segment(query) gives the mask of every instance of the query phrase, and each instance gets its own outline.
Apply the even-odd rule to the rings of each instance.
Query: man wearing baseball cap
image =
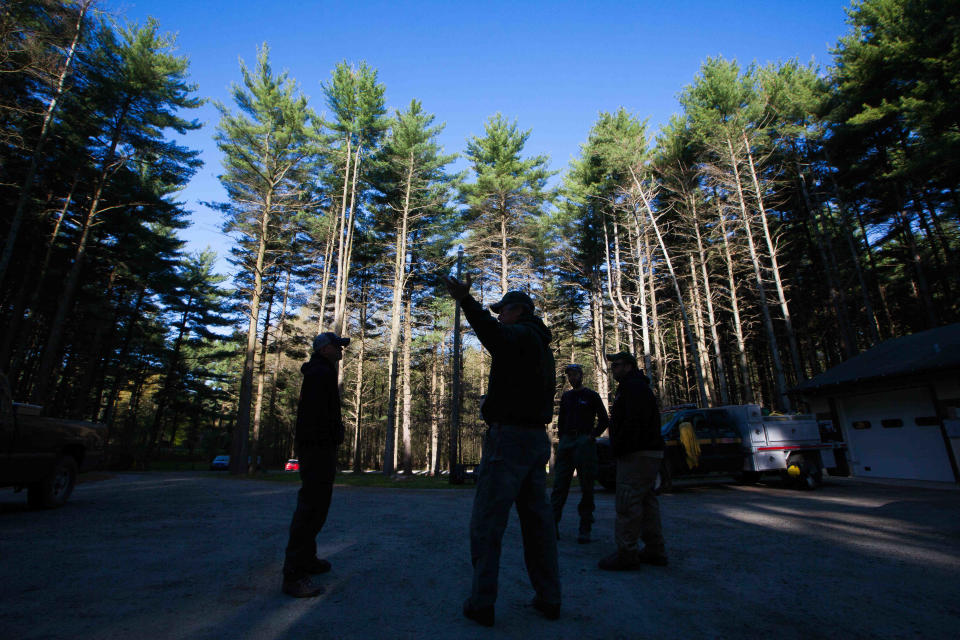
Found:
[[[295,435],[295,447],[299,461],[299,471],[302,483],[291,524],[283,571],[282,592],[293,597],[314,597],[324,592],[324,587],[313,583],[310,576],[331,571],[330,561],[316,557],[316,537],[324,525],[330,506],[337,459],[337,449],[344,439],[344,426],[342,421],[337,371],[343,348],[351,341],[332,332],[324,332],[314,338],[311,359],[301,367],[303,377],[298,406]]]
[[[616,514],[615,531],[616,551],[599,561],[598,566],[605,570],[633,570],[645,564],[664,566],[668,564],[661,524],[658,500],[654,492],[655,480],[663,459],[665,444],[660,431],[660,422],[657,401],[649,386],[649,380],[639,368],[633,355],[625,351],[607,355],[612,375],[619,383],[611,410],[610,441],[612,452],[616,460]],[[637,541],[641,536],[645,545],[642,551],[638,549]]]
[[[469,274],[463,282],[451,277],[445,278],[448,294],[461,303],[466,318],[492,359],[487,393],[481,412],[488,427],[484,440],[470,525],[470,541],[473,576],[471,595],[463,605],[463,614],[481,625],[493,627],[501,547],[511,508],[515,505],[520,519],[525,565],[535,593],[531,606],[549,619],[559,618],[561,598],[557,546],[551,509],[547,501],[545,466],[549,460],[551,447],[545,426],[552,420],[555,389],[555,362],[550,346],[551,332],[534,313],[534,303],[528,295],[520,291],[510,291],[489,308],[499,315],[496,319],[469,294],[471,279]]]
[[[595,391],[583,385],[583,370],[579,364],[568,364],[565,368],[565,374],[572,388],[561,395],[558,417],[558,444],[555,465],[554,483],[551,498],[558,540],[559,536],[559,524],[575,469],[579,481],[581,497],[578,509],[580,518],[577,542],[581,544],[589,543],[592,525],[594,521],[594,485],[598,464],[596,438],[608,428],[608,415],[600,395]]]

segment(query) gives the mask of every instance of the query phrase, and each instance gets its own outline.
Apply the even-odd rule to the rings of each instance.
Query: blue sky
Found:
[[[163,30],[178,34],[178,51],[191,60],[191,73],[202,97],[229,103],[229,84],[239,81],[239,58],[253,66],[259,44],[269,43],[273,69],[289,71],[318,113],[326,111],[320,87],[338,61],[365,61],[378,70],[391,112],[416,98],[447,127],[440,138],[447,152],[462,152],[468,137],[482,134],[485,120],[498,111],[532,132],[525,149],[529,155],[548,154],[553,170],[564,170],[585,139],[599,112],[625,108],[650,122],[652,133],[679,109],[677,94],[692,81],[705,57],[720,55],[748,64],[796,58],[830,66],[830,49],[846,31],[846,0],[742,0],[735,2],[695,0],[560,2],[422,2],[353,0],[349,2],[218,0],[106,0],[104,7],[133,22],[155,16]],[[220,269],[231,240],[222,234],[220,216],[199,203],[226,199],[217,179],[221,166],[213,135],[219,116],[211,103],[194,113],[205,126],[181,141],[201,151],[205,164],[180,197],[192,213],[193,226],[181,233],[191,251],[209,245],[221,255]]]

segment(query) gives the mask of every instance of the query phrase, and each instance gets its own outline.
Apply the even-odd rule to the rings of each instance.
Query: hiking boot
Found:
[[[494,626],[495,614],[493,605],[482,607],[473,607],[470,598],[465,600],[463,607],[463,615],[481,625],[488,627]]]
[[[641,562],[636,551],[631,552],[619,550],[598,561],[598,567],[603,570],[619,571],[626,570],[635,570],[641,567]]]
[[[284,594],[294,597],[301,598],[315,597],[323,593],[326,589],[322,586],[313,584],[309,576],[298,579],[283,579],[282,590]]]
[[[319,558],[313,558],[312,562],[308,563],[304,568],[309,574],[316,575],[326,573],[330,571],[332,567],[330,562],[328,560]]]
[[[654,551],[645,547],[637,553],[637,559],[642,563],[657,566],[668,566],[669,563],[664,551]]]
[[[538,611],[546,618],[550,620],[555,620],[559,618],[560,614],[560,603],[550,603],[542,600],[536,595],[531,602],[532,607]]]
[[[581,527],[579,531],[577,539],[577,543],[582,544],[587,544],[591,542],[591,532],[590,528]]]

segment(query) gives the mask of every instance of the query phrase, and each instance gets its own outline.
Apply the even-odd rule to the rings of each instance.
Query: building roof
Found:
[[[900,377],[949,369],[960,369],[960,322],[886,341],[796,386],[792,391],[801,392],[810,392],[828,387],[842,386],[864,381]]]

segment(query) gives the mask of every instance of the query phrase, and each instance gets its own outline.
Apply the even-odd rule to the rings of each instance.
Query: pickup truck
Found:
[[[813,489],[821,484],[823,469],[837,467],[834,449],[839,443],[825,443],[821,439],[818,423],[812,415],[771,415],[755,404],[708,408],[686,407],[661,411],[661,430],[666,446],[658,481],[658,490],[669,490],[675,476],[721,473],[734,476],[737,480],[747,483],[757,482],[764,473],[775,472],[807,489]],[[599,464],[598,480],[607,490],[615,487],[615,464],[607,438],[597,439]]]
[[[13,402],[6,377],[0,371],[0,487],[14,487],[17,492],[27,487],[28,505],[38,508],[53,508],[63,505],[71,495],[79,472],[95,467],[103,457],[104,426],[86,422],[58,419],[41,416],[41,407]]]

